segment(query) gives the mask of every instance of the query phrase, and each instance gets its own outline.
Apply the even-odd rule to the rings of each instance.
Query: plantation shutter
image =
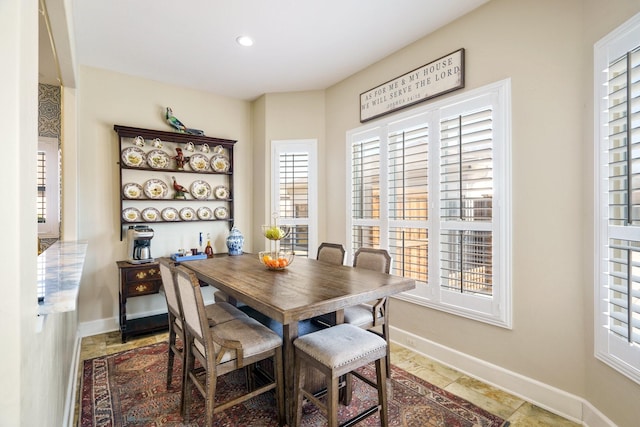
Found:
[[[393,260],[394,273],[426,283],[428,276],[428,187],[429,135],[425,117],[421,117],[420,123],[414,127],[402,128],[388,133],[388,180],[389,250]]]
[[[506,80],[450,99],[390,117],[347,133],[350,182],[347,251],[351,255],[362,246],[387,249],[392,257],[392,274],[416,279],[416,289],[397,297],[415,303],[504,327],[511,327],[511,225],[510,178],[511,166],[510,143],[510,83]]]
[[[608,116],[608,244],[608,272],[606,300],[609,332],[613,335],[609,344],[613,348],[620,347],[621,353],[625,346],[616,340],[621,339],[633,346],[640,346],[640,49],[636,49],[611,62],[607,74]]]
[[[440,286],[449,291],[481,295],[492,295],[493,274],[492,228],[493,168],[493,130],[492,109],[488,106],[479,110],[441,119],[440,128]]]
[[[283,249],[291,250],[298,256],[309,256],[310,249],[315,251],[317,244],[317,180],[315,150],[315,140],[289,140],[285,141],[273,141],[273,167],[274,171],[273,202],[273,208],[279,224],[292,227],[290,235],[280,243]]]
[[[361,247],[380,247],[381,231],[381,185],[380,181],[381,159],[380,151],[381,143],[379,136],[371,135],[353,142],[351,149],[351,158],[352,184],[351,188],[352,242],[352,251],[351,256]]]

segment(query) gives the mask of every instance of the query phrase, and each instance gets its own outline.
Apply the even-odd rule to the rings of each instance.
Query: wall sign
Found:
[[[464,49],[463,48],[376,87],[360,95],[360,121],[364,122],[412,105],[464,87]]]

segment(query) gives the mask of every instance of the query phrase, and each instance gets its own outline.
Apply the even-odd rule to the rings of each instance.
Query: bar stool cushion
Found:
[[[386,341],[382,338],[365,330],[349,324],[339,324],[339,325],[299,337],[294,343],[297,348],[322,364],[335,370],[356,365],[361,366],[386,356]]]

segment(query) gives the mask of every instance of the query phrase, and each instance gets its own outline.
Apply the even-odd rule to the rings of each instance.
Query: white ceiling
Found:
[[[250,100],[266,93],[324,89],[417,40],[487,2],[488,0],[188,0],[179,1],[158,0],[73,0],[72,17],[76,47],[76,64],[96,67],[236,98]],[[256,43],[250,48],[239,46],[235,39],[241,35],[250,35]]]

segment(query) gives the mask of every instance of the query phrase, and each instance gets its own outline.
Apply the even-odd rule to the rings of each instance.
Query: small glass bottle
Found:
[[[210,240],[208,240],[204,252],[207,256],[207,258],[209,258],[213,257],[213,250],[210,243]]]

